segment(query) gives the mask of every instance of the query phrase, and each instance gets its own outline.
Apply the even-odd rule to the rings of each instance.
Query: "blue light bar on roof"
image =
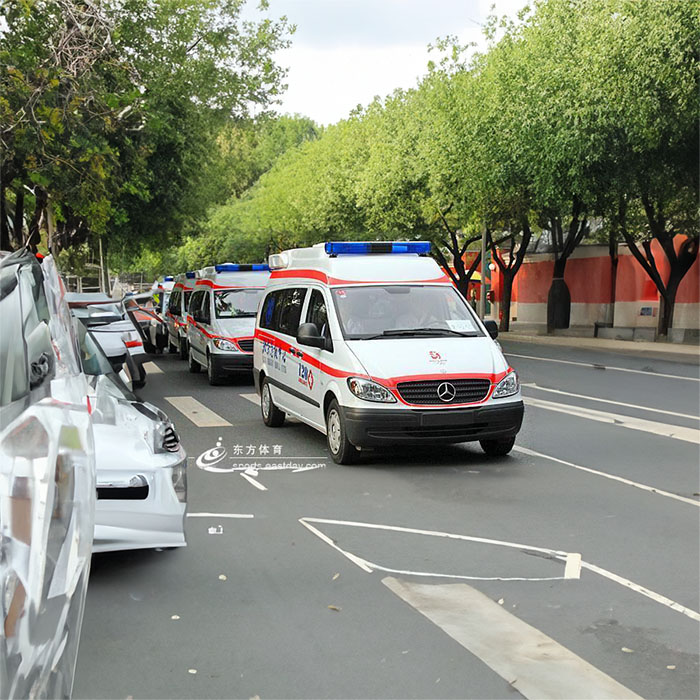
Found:
[[[172,276],[165,276],[163,281],[166,282],[173,281],[174,279],[174,277]]]
[[[219,265],[215,265],[216,272],[238,272],[261,271],[269,271],[269,266],[266,264],[221,264]]]
[[[426,241],[416,241],[404,242],[401,241],[397,242],[327,242],[325,245],[325,253],[331,256],[344,255],[387,254],[407,254],[428,255],[430,252],[430,242]]]
[[[188,279],[193,279],[197,276],[196,275],[195,271],[188,271],[185,273],[185,277]]]

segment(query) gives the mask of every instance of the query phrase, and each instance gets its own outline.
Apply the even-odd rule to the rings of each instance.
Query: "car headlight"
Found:
[[[519,391],[519,383],[516,371],[512,371],[501,380],[497,386],[493,394],[493,398],[502,398],[514,395]]]
[[[359,398],[367,401],[391,403],[396,402],[396,398],[389,390],[375,382],[363,378],[350,377],[347,381],[348,386],[352,393]]]
[[[168,421],[162,421],[156,425],[153,431],[154,439],[154,453],[159,454],[159,453],[176,452],[178,451],[180,444],[179,436],[176,432],[172,423]]]
[[[233,343],[225,339],[219,338],[214,338],[213,343],[218,349],[229,352],[238,352],[238,347]]]

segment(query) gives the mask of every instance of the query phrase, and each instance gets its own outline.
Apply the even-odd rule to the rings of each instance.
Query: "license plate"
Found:
[[[470,412],[431,412],[422,415],[421,425],[426,427],[437,426],[471,425],[474,421],[474,415]]]

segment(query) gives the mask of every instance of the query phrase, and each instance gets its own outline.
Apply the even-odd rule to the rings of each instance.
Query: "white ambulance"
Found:
[[[200,271],[189,271],[175,276],[173,289],[170,295],[168,304],[164,315],[168,331],[168,346],[170,351],[178,353],[181,360],[187,359],[187,312],[189,301]]]
[[[251,371],[253,364],[253,339],[257,309],[270,274],[267,264],[238,264],[226,263],[202,269],[200,278],[196,281],[189,305],[187,318],[188,356],[190,372],[199,372],[202,367],[206,369],[210,385],[220,384],[224,376]]]
[[[279,427],[289,413],[325,434],[333,461],[350,464],[361,449],[394,444],[479,442],[487,455],[505,455],[510,451],[522,423],[523,405],[518,379],[494,340],[499,330],[493,321],[482,323],[429,253],[429,242],[331,242],[269,256],[271,275],[257,318],[254,351],[254,375],[265,425]]]

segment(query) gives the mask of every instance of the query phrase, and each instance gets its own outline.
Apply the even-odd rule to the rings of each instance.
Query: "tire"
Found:
[[[492,457],[498,457],[507,455],[513,448],[515,441],[515,436],[510,437],[490,440],[481,440],[480,445],[487,456]]]
[[[327,444],[332,458],[335,463],[344,465],[353,463],[358,459],[359,452],[355,446],[348,440],[345,427],[345,420],[342,412],[336,400],[334,398],[330,403],[326,415],[326,430]]]
[[[273,401],[270,389],[270,384],[267,378],[263,378],[261,389],[261,413],[264,424],[269,427],[280,427],[284,423],[286,414],[275,405]]]
[[[174,354],[178,353],[178,349],[173,342],[169,339],[168,338],[168,343],[167,348],[168,346],[168,351],[170,354]]]
[[[211,355],[210,353],[207,353],[207,374],[208,380],[210,385],[215,386],[222,384],[222,379],[221,375],[217,372],[213,365]]]
[[[143,388],[146,383],[146,371],[143,366],[139,364],[137,367],[137,377],[132,379],[132,386],[137,389]]]
[[[188,359],[188,344],[186,340],[187,339],[179,338],[179,349],[177,350],[179,354],[179,358],[182,360]]]
[[[187,356],[188,362],[188,366],[189,372],[195,374],[201,372],[201,365],[193,358],[191,349],[190,349]]]

